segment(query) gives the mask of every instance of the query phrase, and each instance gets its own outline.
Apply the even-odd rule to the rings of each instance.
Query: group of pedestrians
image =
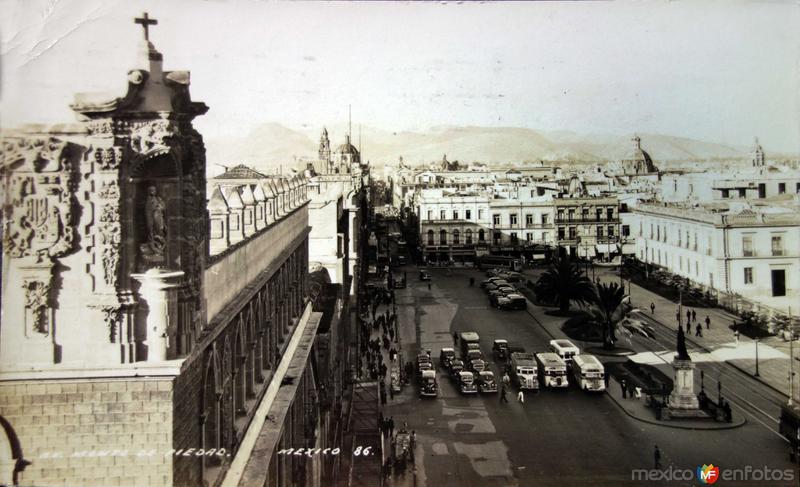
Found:
[[[690,309],[686,309],[686,320],[685,324],[686,334],[691,334],[691,330],[693,323],[695,326],[695,337],[703,337],[703,328],[702,323],[697,320],[697,315],[696,310]],[[680,306],[676,312],[676,318],[679,327],[681,323],[682,316]],[[707,330],[710,330],[711,321],[710,316],[707,315],[704,321]],[[654,313],[655,304],[651,302],[651,313]]]

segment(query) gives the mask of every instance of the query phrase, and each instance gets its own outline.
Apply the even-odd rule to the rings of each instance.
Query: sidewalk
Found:
[[[730,327],[738,318],[724,310],[712,307],[691,307],[683,306],[681,320],[685,330],[687,310],[696,311],[696,322],[691,323],[691,333],[686,334],[687,345],[713,353],[715,357],[751,376],[755,376],[755,341],[740,334],[738,346],[735,340],[734,333]],[[772,336],[759,341],[757,346],[759,354],[759,381],[784,395],[789,396],[789,343],[780,338]],[[631,287],[631,303],[642,314],[673,330],[677,329],[677,318],[678,304],[633,283]],[[597,277],[606,282],[619,282],[619,276],[612,271],[604,269],[596,269]],[[800,355],[800,342],[795,341],[795,361]],[[695,336],[697,323],[702,324],[702,337]],[[651,314],[650,303],[655,303],[655,312]],[[710,328],[706,327],[705,318],[710,317]],[[800,370],[800,360],[795,364]]]
[[[721,430],[737,428],[745,424],[746,420],[743,414],[734,414],[732,423],[721,422],[717,422],[711,419],[692,419],[686,418],[670,420],[660,420],[656,419],[654,410],[649,408],[645,404],[645,398],[622,398],[621,386],[616,379],[612,379],[609,384],[609,388],[606,393],[617,405],[621,409],[629,416],[639,421],[659,426],[679,429],[702,430]]]

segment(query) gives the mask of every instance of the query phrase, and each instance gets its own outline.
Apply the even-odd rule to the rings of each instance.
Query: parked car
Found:
[[[493,355],[499,360],[506,360],[508,357],[508,344],[507,340],[503,339],[497,339],[493,341],[492,351]]]
[[[448,370],[452,361],[456,356],[454,348],[445,347],[447,348],[441,348],[439,358],[440,363],[440,367]]]
[[[477,393],[477,388],[474,377],[473,373],[464,371],[460,371],[458,377],[458,383],[459,391],[463,394],[472,394]]]
[[[527,300],[524,296],[515,293],[511,293],[502,298],[498,302],[498,308],[506,310],[525,310],[527,307]]]
[[[470,371],[476,372],[480,372],[486,369],[486,363],[481,359],[474,359],[470,361],[469,366]]]
[[[464,362],[459,359],[451,359],[449,371],[451,376],[456,379],[459,373],[464,370]]]
[[[431,279],[431,277],[428,271],[424,270],[420,270],[419,273],[419,279],[422,281],[430,281]]]
[[[498,298],[502,297],[505,295],[499,290],[493,290],[489,292],[489,301],[491,306],[496,307],[498,303]]]
[[[477,378],[479,393],[495,393],[499,390],[493,372],[484,370],[478,373],[478,378]]]

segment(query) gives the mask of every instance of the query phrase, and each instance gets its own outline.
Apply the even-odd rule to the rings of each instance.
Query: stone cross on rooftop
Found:
[[[158,21],[154,19],[149,18],[148,13],[144,12],[141,18],[135,18],[134,20],[136,24],[141,24],[144,30],[144,39],[149,42],[149,25],[157,25]]]

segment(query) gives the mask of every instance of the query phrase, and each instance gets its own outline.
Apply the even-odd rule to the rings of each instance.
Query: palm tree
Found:
[[[608,349],[613,349],[617,340],[616,334],[618,327],[630,334],[635,333],[654,339],[653,329],[639,320],[632,319],[627,315],[631,308],[626,299],[625,290],[616,282],[605,283],[601,282],[596,285],[591,314],[591,321],[602,329],[603,337],[603,348]]]
[[[603,347],[607,349],[613,349],[616,341],[616,325],[623,317],[622,305],[624,297],[624,289],[615,282],[609,283],[598,283],[595,289],[595,293],[593,305],[591,312],[594,323],[601,327],[603,334]]]
[[[560,311],[565,312],[569,310],[571,301],[581,304],[593,303],[594,292],[593,285],[582,269],[567,258],[561,258],[546,270],[538,280],[534,289],[538,299],[558,305]]]

